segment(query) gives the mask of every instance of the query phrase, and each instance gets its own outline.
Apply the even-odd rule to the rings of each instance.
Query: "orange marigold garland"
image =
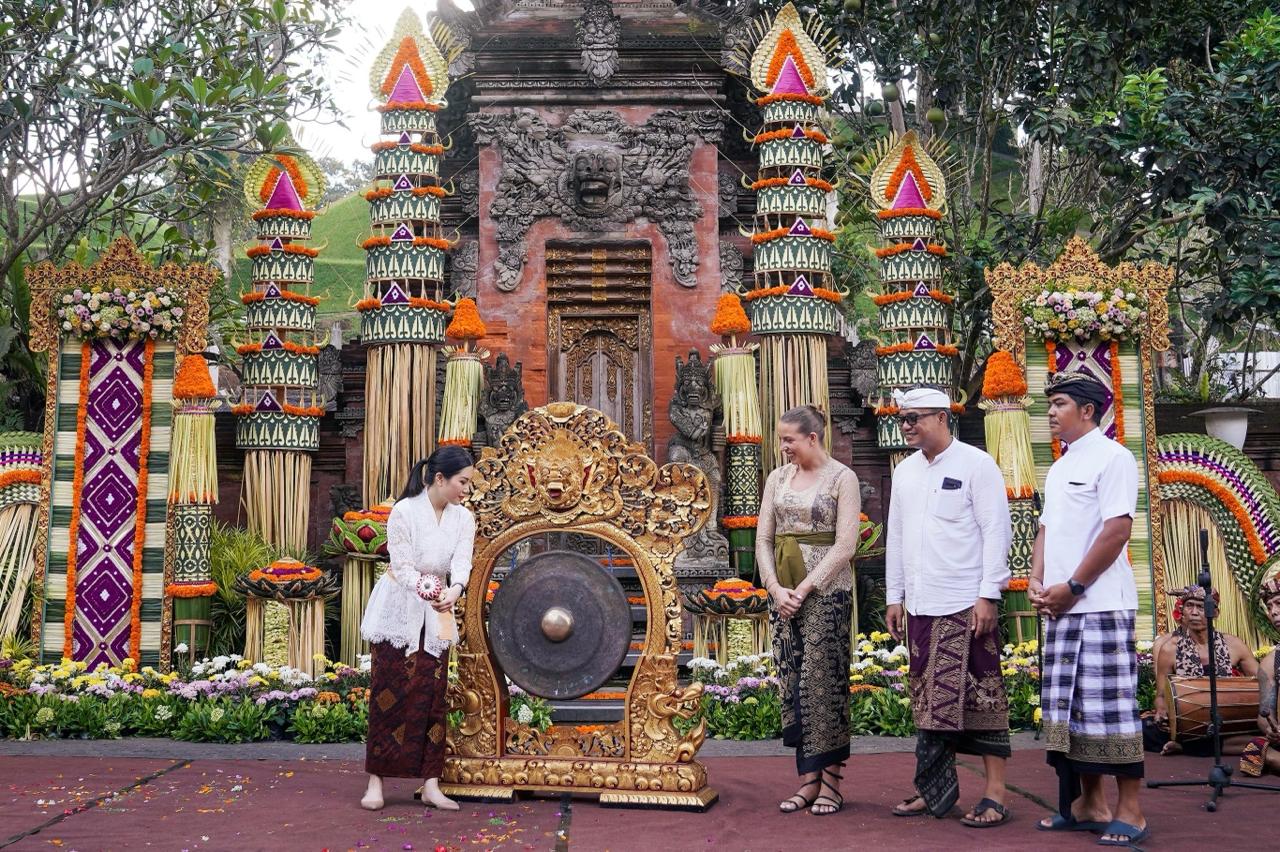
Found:
[[[1269,558],[1266,548],[1259,537],[1253,521],[1248,512],[1241,504],[1235,493],[1211,476],[1194,471],[1173,469],[1159,471],[1158,481],[1163,484],[1183,483],[1199,486],[1209,491],[1215,499],[1229,510],[1239,525],[1246,539],[1251,556],[1258,565],[1265,565]]]
[[[442,250],[449,250],[454,245],[449,240],[441,238],[419,236],[413,238],[412,244],[416,247],[430,247]],[[367,239],[362,243],[361,247],[366,250],[378,247],[390,246],[393,242],[389,236],[374,236]]]
[[[76,442],[74,455],[72,488],[73,500],[68,528],[67,573],[64,618],[64,631],[63,658],[70,659],[73,654],[73,633],[76,604],[76,593],[78,538],[81,514],[81,497],[83,489],[87,409],[90,378],[91,344],[87,340],[82,344],[79,389],[76,417]]]
[[[449,312],[453,308],[447,303],[416,297],[410,297],[408,303],[410,307],[424,309],[434,310],[442,312]],[[353,308],[358,312],[382,308],[382,301],[376,297],[370,297],[357,301]]]
[[[319,348],[317,347],[296,343],[288,340],[284,340],[280,342],[282,349],[294,354],[315,355],[319,354]],[[258,353],[264,350],[261,343],[249,343],[237,346],[236,352],[241,355]]]
[[[886,355],[897,354],[916,351],[935,351],[940,354],[946,356],[955,356],[959,354],[957,347],[947,344],[938,344],[932,350],[926,349],[917,350],[914,343],[905,342],[876,348],[876,355],[882,357]]]
[[[996,350],[987,361],[982,391],[982,395],[988,399],[1003,396],[1024,397],[1028,391],[1028,386],[1021,369],[1008,351]]]
[[[1113,399],[1113,413],[1115,428],[1115,441],[1124,445],[1125,439],[1124,410],[1122,384],[1122,379],[1118,341],[1113,339],[1109,344],[1110,364],[1110,377],[1112,385]]]
[[[789,287],[776,287],[751,290],[741,296],[744,301],[749,302],[762,298],[788,295]],[[814,287],[813,292],[815,297],[834,303],[840,303],[843,299],[840,293],[829,289]]]
[[[41,480],[41,472],[38,470],[14,470],[0,474],[0,489],[16,484],[39,484]]]
[[[288,244],[283,244],[277,249],[289,254],[295,254],[311,258],[318,257],[319,251],[315,249],[304,246],[290,243]],[[268,255],[275,249],[268,245],[259,245],[248,248],[245,253],[248,258],[255,258]]]
[[[753,138],[753,142],[757,144],[787,139],[796,138],[794,130],[782,129],[778,130],[759,133]],[[825,144],[829,141],[825,133],[815,129],[804,129],[803,133],[805,137],[820,144]]]
[[[165,590],[166,596],[177,598],[193,598],[210,596],[217,593],[219,586],[213,581],[205,583],[171,583],[166,585]]]
[[[879,294],[872,297],[872,301],[876,306],[881,307],[888,304],[906,301],[917,297],[913,290],[904,290],[891,293]],[[939,290],[929,290],[929,298],[947,305],[953,304],[955,298]]]
[[[433,83],[420,57],[416,43],[412,36],[405,36],[401,41],[388,67],[388,72],[381,85],[381,92],[388,97],[394,90],[403,68],[407,64],[423,96],[431,96],[434,91]]]
[[[1048,372],[1047,381],[1051,382],[1055,374],[1056,360],[1056,343],[1052,340],[1046,339],[1044,343],[1047,356],[1047,362]],[[1051,436],[1051,449],[1052,457],[1056,462],[1061,456],[1062,452],[1061,441],[1057,436]]]
[[[264,180],[259,192],[260,200],[265,203],[270,197],[282,172],[280,166],[287,172],[299,197],[305,198],[308,193],[308,185],[293,157],[283,154],[278,154],[274,157],[278,165],[270,170]]]
[[[294,210],[286,208],[264,208],[253,212],[250,217],[256,221],[268,218],[289,218],[300,219],[309,221],[314,219],[316,215],[315,211],[298,210]]]
[[[816,87],[813,72],[806,61],[793,33],[787,28],[781,34],[774,49],[766,76],[766,84],[772,88],[775,84],[789,56],[792,60],[801,79],[808,90],[812,90]]]
[[[752,234],[751,240],[754,245],[790,236],[801,238],[815,238],[832,242],[836,239],[834,233],[828,230],[816,227],[811,228],[808,235],[792,235],[790,227],[780,227],[773,230]]]
[[[908,171],[912,172],[916,178],[918,191],[926,202],[932,200],[933,190],[924,175],[915,157],[913,148],[908,146],[905,150],[889,180],[885,190],[885,199],[891,201],[895,198]]]
[[[446,329],[446,335],[449,339],[471,341],[482,339],[487,334],[487,330],[479,315],[475,300],[468,296],[459,300],[454,309],[454,315]]]
[[[313,306],[317,306],[321,302],[319,298],[287,290],[279,290],[279,298],[285,300]],[[265,291],[249,291],[241,295],[241,302],[246,305],[266,300]]]
[[[438,144],[434,145],[429,145],[418,143],[412,143],[407,146],[409,150],[415,153],[431,155],[443,155],[445,150],[443,146]],[[401,147],[399,142],[384,141],[375,143],[371,146],[371,150],[376,153]]]
[[[416,196],[423,196],[430,195],[438,197],[445,197],[448,193],[443,187],[435,186],[424,186],[420,187],[414,187],[408,190],[409,193]],[[398,191],[385,187],[371,190],[365,193],[364,197],[369,202],[390,197]]]
[[[720,296],[710,329],[713,334],[723,337],[729,337],[750,332],[751,326],[742,305],[740,297],[735,293],[725,293]]]
[[[727,529],[752,529],[758,526],[758,516],[753,515],[751,516],[727,516],[721,519],[721,525]]]
[[[876,249],[875,252],[876,257],[882,259],[886,257],[910,251],[915,247],[913,243],[902,242],[889,246]],[[946,247],[942,245],[930,243],[926,245],[926,250],[930,253],[944,258],[948,253]]]
[[[795,186],[789,178],[776,177],[758,179],[751,184],[750,188],[757,191],[763,188],[791,186]],[[834,186],[830,183],[819,178],[811,177],[805,177],[806,185],[820,190],[824,192],[830,192],[834,190]]]
[[[915,216],[920,216],[939,220],[943,217],[940,211],[929,208],[905,208],[900,208],[877,211],[876,217],[883,220],[902,217]]]
[[[770,105],[774,103],[789,101],[811,104],[817,106],[821,106],[825,103],[825,99],[819,96],[807,94],[795,93],[777,93],[758,97],[755,102],[757,106],[762,107]]]

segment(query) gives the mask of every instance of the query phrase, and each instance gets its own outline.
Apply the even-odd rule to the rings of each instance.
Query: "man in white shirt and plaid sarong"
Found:
[[[1042,677],[1042,711],[1049,761],[1059,776],[1059,813],[1037,825],[1045,831],[1097,831],[1100,845],[1129,846],[1147,837],[1147,826],[1137,797],[1143,777],[1143,736],[1137,701],[1138,668],[1134,630],[1137,605],[1136,583],[1126,550],[1137,505],[1138,471],[1134,455],[1122,445],[1107,438],[1097,426],[1112,394],[1103,384],[1081,372],[1058,375],[1046,389],[1051,434],[1067,446],[1048,472],[1045,485],[1045,502],[1034,550],[1028,597],[1046,619]],[[1106,800],[1102,775],[1115,776],[1120,797],[1114,813]]]

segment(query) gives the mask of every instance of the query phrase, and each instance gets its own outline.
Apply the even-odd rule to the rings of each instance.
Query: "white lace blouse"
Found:
[[[361,626],[361,636],[368,642],[388,642],[410,654],[420,647],[435,656],[442,656],[457,639],[456,628],[452,639],[439,639],[437,613],[417,592],[419,578],[426,573],[438,576],[445,588],[454,584],[466,585],[471,569],[476,523],[470,511],[461,505],[449,504],[438,521],[425,491],[419,495],[394,503],[388,519],[387,537],[390,560],[388,568],[372,589]]]

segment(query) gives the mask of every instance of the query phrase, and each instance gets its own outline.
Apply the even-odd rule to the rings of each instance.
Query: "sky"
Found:
[[[378,114],[372,111],[373,102],[368,81],[370,68],[375,57],[388,40],[401,11],[408,5],[422,18],[436,9],[436,0],[416,0],[410,4],[403,0],[352,0],[348,6],[350,22],[337,40],[338,48],[317,71],[328,78],[346,127],[330,122],[295,123],[293,127],[298,142],[314,157],[332,156],[344,162],[371,158],[370,145],[380,140]],[[471,5],[465,0],[457,0],[456,5],[465,8]]]

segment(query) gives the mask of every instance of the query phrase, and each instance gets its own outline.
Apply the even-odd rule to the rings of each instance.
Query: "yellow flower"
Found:
[[[863,641],[858,647],[859,654],[870,654],[875,650],[873,645],[869,642]]]
[[[242,659],[236,663],[236,667],[242,670],[251,668],[253,664],[250,660],[246,659]]]
[[[142,676],[138,673],[134,672],[131,672],[123,676],[126,683],[132,683],[136,682],[141,679]]]
[[[125,672],[131,671],[136,668],[136,662],[132,657],[127,657],[122,661],[121,668]]]
[[[910,669],[909,664],[900,665],[897,670],[902,673],[908,673]]]
[[[850,682],[861,682],[865,678],[860,674],[854,674],[850,676]]]
[[[141,694],[142,698],[147,699],[159,697],[162,693],[159,689],[151,688],[145,688]]]
[[[265,685],[266,681],[259,676],[255,675],[248,678],[248,684],[252,686],[258,686]]]
[[[1039,724],[1042,719],[1042,710],[1040,707],[1036,707],[1033,713],[1033,719],[1034,723]]]

